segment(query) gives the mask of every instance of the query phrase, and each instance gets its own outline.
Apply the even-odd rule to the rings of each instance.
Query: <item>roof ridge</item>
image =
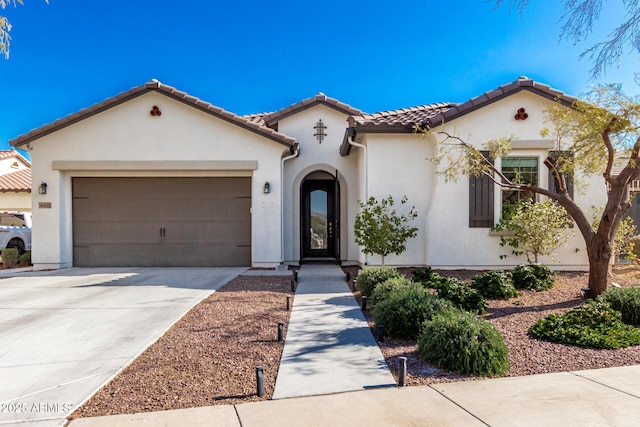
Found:
[[[320,103],[328,106],[349,115],[358,115],[365,114],[364,112],[348,104],[342,102],[335,98],[330,97],[319,91],[317,94],[313,96],[292,104],[277,111],[264,116],[264,120],[267,126],[271,126],[280,120],[291,115]]]
[[[365,117],[392,115],[400,114],[404,113],[424,111],[430,110],[438,108],[448,108],[457,105],[456,103],[448,102],[435,102],[437,103],[424,104],[415,106],[399,108],[400,109],[386,110],[380,111],[373,113],[359,115]]]
[[[536,81],[525,76],[521,76],[514,81],[500,86],[461,103],[441,102],[378,112],[371,114],[352,115],[348,119],[350,127],[355,127],[360,131],[387,131],[391,128],[395,128],[400,132],[410,132],[417,125],[431,127],[436,127],[443,123],[454,119],[519,91],[526,90],[549,99],[557,100],[566,105],[570,105],[577,99],[545,84]]]
[[[39,128],[34,129],[8,142],[13,146],[21,146],[46,135],[96,114],[100,113],[120,104],[150,91],[155,91],[161,93],[202,110],[229,122],[234,123],[285,145],[290,146],[295,143],[296,139],[267,127],[250,119],[240,116],[187,93],[154,79],[144,84],[135,87],[75,112]]]

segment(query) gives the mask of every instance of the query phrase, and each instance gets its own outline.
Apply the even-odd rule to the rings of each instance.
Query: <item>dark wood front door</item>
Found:
[[[339,224],[338,220],[339,196],[339,187],[336,179],[307,179],[302,183],[301,195],[302,259],[317,258],[339,258]]]

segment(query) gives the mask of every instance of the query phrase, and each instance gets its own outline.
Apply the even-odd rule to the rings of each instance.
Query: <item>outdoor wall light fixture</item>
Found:
[[[47,194],[47,186],[48,186],[46,182],[42,182],[39,187],[39,194],[43,194],[43,195]]]
[[[268,181],[264,183],[263,191],[265,194],[269,194],[270,192],[270,183]]]

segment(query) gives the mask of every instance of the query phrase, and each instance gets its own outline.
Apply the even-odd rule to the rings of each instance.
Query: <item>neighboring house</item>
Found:
[[[479,148],[488,139],[517,134],[512,155],[500,160],[503,166],[516,169],[541,185],[549,185],[549,175],[543,162],[555,145],[539,133],[545,125],[543,111],[559,99],[568,105],[574,98],[524,77],[462,104],[442,103],[368,114],[321,93],[276,112],[238,116],[154,80],[10,141],[13,146],[28,150],[33,161],[34,187],[46,182],[47,194],[34,194],[33,261],[36,269],[82,266],[213,266],[240,265],[269,267],[315,260],[375,265],[380,263],[380,256],[365,256],[354,242],[354,219],[359,210],[358,202],[369,197],[406,196],[417,209],[418,237],[409,241],[406,253],[384,259],[391,265],[429,265],[439,268],[486,268],[516,265],[523,259],[499,258],[510,250],[499,246],[499,237],[489,230],[499,219],[502,205],[518,198],[518,194],[506,194],[491,183],[463,178],[453,184],[437,176],[429,159],[434,153],[432,134],[423,139],[412,131],[417,124],[456,134]],[[556,257],[560,269],[587,269],[588,263],[581,236],[576,236]],[[591,187],[586,195],[576,194],[577,201],[584,207],[599,206],[606,200],[606,190],[601,180],[585,181]],[[515,117],[522,108],[528,116],[524,121]]]
[[[32,186],[31,177],[31,164],[25,157],[20,155],[15,149],[9,150],[0,150],[0,211],[31,211],[31,190]]]

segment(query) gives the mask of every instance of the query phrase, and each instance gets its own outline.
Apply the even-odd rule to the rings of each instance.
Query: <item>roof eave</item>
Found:
[[[296,139],[237,115],[173,88],[156,81],[152,81],[141,86],[135,87],[114,97],[93,105],[63,118],[57,120],[40,128],[33,130],[14,139],[9,141],[10,145],[18,148],[43,137],[114,107],[142,95],[153,91],[200,110],[228,122],[242,127],[259,135],[289,147],[296,142]]]
[[[522,91],[527,91],[561,104],[567,107],[571,107],[577,99],[573,97],[552,89],[543,90],[533,85],[521,84],[512,88],[508,87],[518,83],[514,82],[460,104],[454,106],[443,112],[437,114],[429,119],[425,125],[432,129],[491,104]]]

